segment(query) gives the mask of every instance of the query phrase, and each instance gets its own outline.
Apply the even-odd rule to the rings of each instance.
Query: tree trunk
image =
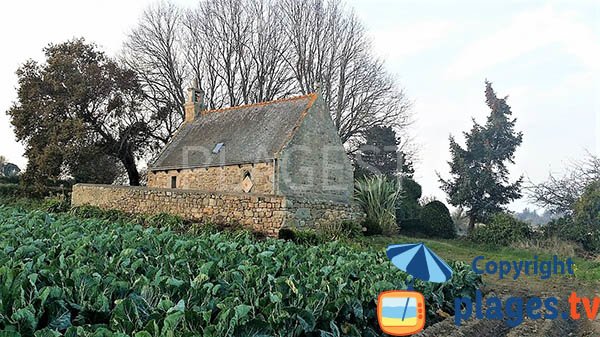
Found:
[[[476,219],[474,215],[469,215],[468,233],[471,234],[475,226]]]
[[[122,156],[121,161],[125,168],[127,172],[130,186],[139,186],[140,184],[140,176],[133,156],[129,151]]]

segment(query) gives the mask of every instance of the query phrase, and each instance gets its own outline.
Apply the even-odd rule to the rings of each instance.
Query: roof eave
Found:
[[[156,171],[182,170],[187,169],[205,168],[229,166],[242,165],[273,162],[272,161],[276,159],[273,157],[271,158],[266,158],[252,161],[236,162],[221,163],[207,164],[203,164],[183,166],[173,166],[153,167],[149,167],[149,171],[155,172]]]

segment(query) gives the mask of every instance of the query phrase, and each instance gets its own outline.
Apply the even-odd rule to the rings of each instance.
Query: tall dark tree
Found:
[[[87,147],[82,146],[78,152],[74,153],[70,153],[65,156],[65,166],[69,168],[70,173],[75,183],[81,182],[101,184],[113,184],[117,178],[123,176],[125,173],[123,166],[118,159],[112,156],[105,154],[102,148],[91,145]]]
[[[376,126],[367,130],[365,136],[365,140],[359,147],[354,156],[355,172],[355,177],[362,177],[380,174],[390,177],[396,177],[400,172],[406,176],[412,177],[414,173],[412,162],[408,161],[403,153],[399,150],[400,140],[393,128],[388,126]]]
[[[144,150],[148,144],[148,121],[140,108],[142,92],[135,73],[122,68],[93,45],[85,43],[84,39],[77,39],[60,44],[50,45],[44,49],[46,60],[42,65],[34,61],[27,61],[17,72],[19,83],[17,100],[7,112],[15,129],[17,139],[26,144],[25,156],[29,159],[25,178],[38,182],[57,179],[64,175],[73,175],[74,161],[67,159],[77,157],[75,154],[92,148],[100,154],[120,161],[127,172],[130,185],[139,185],[139,175],[136,165],[136,159]]]
[[[523,178],[511,183],[509,179],[507,164],[514,164],[514,153],[516,149],[522,142],[522,133],[515,131],[516,119],[511,117],[512,112],[505,98],[498,98],[492,87],[491,83],[486,81],[486,102],[491,111],[484,126],[475,122],[470,132],[465,132],[466,148],[461,147],[451,135],[450,140],[450,148],[452,159],[449,163],[450,167],[451,178],[447,180],[439,177],[442,189],[447,193],[449,202],[453,205],[468,208],[467,214],[469,218],[469,232],[473,229],[476,222],[485,220],[492,214],[502,210],[503,206],[516,199],[522,197],[520,192]]]

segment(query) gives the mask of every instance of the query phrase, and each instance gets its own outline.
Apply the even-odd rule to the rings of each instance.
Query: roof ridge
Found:
[[[312,97],[317,95],[317,92],[307,94],[298,96],[294,96],[290,97],[267,101],[254,103],[235,106],[216,109],[206,110],[201,113],[205,114],[228,111],[257,106],[261,106],[271,104],[296,100]]]

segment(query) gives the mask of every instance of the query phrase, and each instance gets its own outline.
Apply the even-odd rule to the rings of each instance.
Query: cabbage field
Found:
[[[57,214],[0,206],[0,336],[238,336],[380,336],[376,316],[376,299],[379,291],[405,288],[407,275],[394,268],[383,252],[366,249],[339,242],[308,246],[274,239],[258,240],[246,232],[221,233],[210,231],[193,234],[183,234],[166,229],[148,228],[128,222],[81,218],[67,213]],[[435,321],[439,309],[452,314],[454,296],[472,296],[481,279],[463,263],[451,263],[456,273],[448,284],[436,285],[417,282],[414,286],[426,296],[429,324]]]

